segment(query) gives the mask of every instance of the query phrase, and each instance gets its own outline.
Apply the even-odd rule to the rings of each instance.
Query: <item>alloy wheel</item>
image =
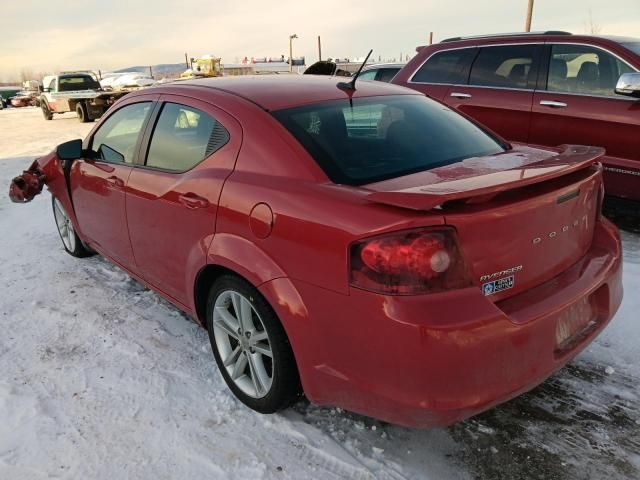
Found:
[[[270,392],[273,380],[274,360],[270,341],[263,322],[258,313],[247,298],[235,290],[227,290],[220,293],[216,299],[213,311],[213,330],[215,342],[221,359],[225,369],[231,379],[238,388],[247,395],[253,398],[263,398]]]
[[[76,249],[76,237],[73,224],[60,201],[56,197],[53,202],[54,208],[54,215],[58,231],[66,249],[70,252],[74,252]]]

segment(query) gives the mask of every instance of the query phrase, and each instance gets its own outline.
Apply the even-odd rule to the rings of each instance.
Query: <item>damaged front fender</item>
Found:
[[[10,185],[9,192],[9,196],[12,202],[17,203],[26,203],[30,201],[41,192],[46,181],[46,177],[41,170],[37,160],[35,160],[29,169],[24,171],[21,175],[14,178]]]

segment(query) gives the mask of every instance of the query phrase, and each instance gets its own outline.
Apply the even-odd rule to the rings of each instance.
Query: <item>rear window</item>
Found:
[[[505,150],[505,146],[473,123],[446,107],[419,95],[403,95],[352,99],[352,103],[347,99],[304,106],[273,112],[274,116],[282,123],[305,148],[334,183],[353,185],[360,185],[402,176],[454,163],[467,158],[498,153]]]
[[[92,89],[96,89],[100,88],[99,83],[92,77],[88,75],[79,75],[77,76],[63,76],[59,77],[58,90],[61,92],[68,91],[72,91]]]

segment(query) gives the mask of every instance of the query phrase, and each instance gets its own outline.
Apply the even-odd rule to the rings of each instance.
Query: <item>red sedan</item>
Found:
[[[85,140],[64,143],[12,182],[11,195],[15,201],[29,201],[46,183],[51,192],[56,223],[66,252],[79,258],[97,251],[196,319],[208,330],[215,359],[231,391],[250,408],[266,413],[277,411],[304,394],[314,403],[332,405],[407,426],[442,426],[470,416],[536,386],[589,344],[615,313],[622,299],[620,241],[616,228],[599,214],[602,200],[602,149],[578,146],[540,149],[511,145],[467,118],[413,90],[377,82],[358,81],[354,89],[330,77],[261,77],[190,80],[129,94],[110,109]]]

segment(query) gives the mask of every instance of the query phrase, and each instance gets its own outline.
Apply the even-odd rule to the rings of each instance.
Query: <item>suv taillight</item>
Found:
[[[352,245],[350,252],[350,284],[355,287],[375,292],[393,295],[410,295],[442,291],[466,287],[472,285],[471,278],[457,243],[455,232],[452,228],[439,227],[426,229],[397,232],[363,240]]]

